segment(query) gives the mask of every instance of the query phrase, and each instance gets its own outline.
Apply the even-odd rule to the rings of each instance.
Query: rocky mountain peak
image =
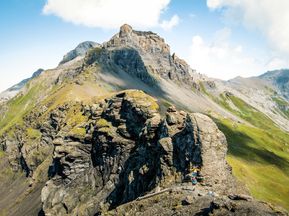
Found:
[[[178,58],[175,53],[171,56],[170,47],[162,37],[150,31],[138,31],[133,29],[128,24],[124,24],[120,29],[119,33],[115,34],[110,40],[102,45],[102,51],[96,55],[97,59],[95,59],[97,62],[114,68],[118,67],[119,69],[124,71],[139,78],[146,83],[150,85],[154,85],[160,77],[169,80],[176,81],[179,83],[185,84],[191,87],[196,85],[194,76],[194,72],[186,62]]]
[[[139,31],[133,30],[133,29],[130,25],[126,24],[125,24],[120,27],[120,30],[109,42],[105,43],[106,47],[110,48],[114,47],[132,47],[137,49],[143,53],[149,52],[150,53],[154,54],[158,53],[162,53],[166,55],[170,54],[170,50],[169,45],[165,43],[165,40],[156,34],[152,32],[148,31]]]
[[[59,63],[60,65],[70,61],[78,57],[79,56],[84,56],[90,48],[101,46],[98,43],[90,41],[86,41],[77,45],[76,48],[70,51],[65,55],[64,56],[61,62]]]
[[[33,73],[31,78],[34,78],[39,76],[39,75],[45,70],[41,68],[39,69]]]
[[[133,30],[131,26],[127,24],[125,24],[121,26],[120,29],[119,36],[121,37],[125,37],[131,34]]]

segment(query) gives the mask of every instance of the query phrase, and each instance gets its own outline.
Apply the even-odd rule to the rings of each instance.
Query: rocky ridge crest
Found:
[[[129,74],[139,78],[147,84],[154,85],[158,82],[158,77],[183,83],[189,86],[197,87],[196,79],[199,79],[199,75],[193,70],[189,66],[186,62],[178,58],[175,54],[171,55],[169,45],[165,43],[164,39],[154,33],[149,31],[147,32],[133,30],[131,26],[125,24],[120,29],[120,31],[107,42],[102,44],[101,48],[95,56],[94,54],[94,58],[89,60],[89,64],[94,61],[107,65],[110,69],[115,70],[115,67],[119,68]]]

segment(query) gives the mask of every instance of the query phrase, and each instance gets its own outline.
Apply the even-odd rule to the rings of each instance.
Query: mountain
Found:
[[[281,93],[286,99],[289,99],[289,71],[288,69],[284,69],[282,70],[278,70],[266,72],[266,73],[258,77],[260,78],[260,79],[268,81],[271,85],[275,87],[275,89]]]
[[[31,77],[23,80],[15,85],[11,87],[4,91],[5,92],[0,93],[0,103],[4,101],[6,101],[10,99],[15,96],[15,95],[21,91],[21,90],[25,85],[27,83],[32,79],[35,78],[41,74],[44,70],[42,69],[37,69],[39,70],[35,71]]]
[[[76,57],[68,58],[54,69],[47,70],[27,82],[19,94],[2,104],[0,108],[0,171],[0,209],[4,215],[148,215],[206,215],[210,213],[218,215],[288,215],[285,210],[275,206],[280,206],[288,210],[289,172],[288,125],[289,117],[286,110],[287,98],[269,82],[259,77],[241,78],[225,81],[210,78],[196,72],[186,62],[170,52],[170,48],[161,37],[154,33],[133,30],[129,25],[123,25],[118,32],[108,42],[88,48]],[[199,166],[203,181],[194,186],[191,181],[187,182],[192,166]]]
[[[99,45],[100,44],[90,41],[86,41],[81,43],[76,47],[76,48],[70,51],[65,55],[60,63],[61,64],[63,64],[72,60],[78,57],[84,56],[88,50],[94,47],[98,47]]]

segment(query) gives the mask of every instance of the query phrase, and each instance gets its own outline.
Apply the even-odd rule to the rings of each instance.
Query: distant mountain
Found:
[[[271,83],[283,96],[289,100],[289,69],[283,69],[279,70],[276,70],[267,72],[259,77],[260,79],[265,80]]]
[[[288,193],[289,189],[289,117],[288,100],[268,80],[259,77],[245,78],[240,77],[227,81],[213,79],[199,73],[170,51],[169,45],[158,35],[149,31],[137,31],[128,25],[123,25],[120,29],[109,41],[99,44],[92,42],[84,42],[68,53],[56,68],[41,72],[21,88],[21,93],[0,105],[0,174],[0,209],[8,215],[154,215],[206,215],[211,213],[217,215],[286,215],[285,211],[265,202],[269,202],[289,209]],[[194,178],[196,174],[199,182]],[[256,201],[254,197],[263,202]]]
[[[0,102],[2,101],[6,101],[15,96],[25,85],[27,83],[32,79],[37,77],[45,70],[41,69],[38,69],[37,71],[33,73],[33,75],[29,78],[25,79],[9,88],[0,94]]]
[[[100,44],[90,41],[87,41],[80,43],[76,48],[70,51],[65,55],[60,63],[61,64],[63,64],[76,58],[76,57],[83,56],[85,55],[88,50],[94,47],[100,46],[98,45]]]

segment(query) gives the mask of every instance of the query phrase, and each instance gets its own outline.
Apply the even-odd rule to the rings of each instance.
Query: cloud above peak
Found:
[[[217,10],[222,9],[222,12],[226,20],[234,20],[234,21],[242,24],[249,29],[253,29],[257,30],[266,36],[272,48],[273,48],[277,51],[284,53],[289,54],[289,24],[289,0],[264,0],[260,1],[248,0],[207,0],[207,5],[209,9],[213,10]]]
[[[190,52],[189,61],[190,65],[194,68],[201,73],[203,73],[215,78],[228,79],[238,76],[248,77],[249,76],[255,75],[265,70],[263,62],[259,62],[259,60],[249,55],[248,54],[241,44],[235,44],[231,42],[231,30],[228,28],[224,28],[219,30],[211,37],[212,41],[205,40],[201,35],[195,35],[192,39],[192,44]]]
[[[163,20],[161,24],[159,25],[165,30],[170,30],[174,27],[179,24],[180,19],[178,15],[174,15],[170,20]]]
[[[161,14],[165,11],[171,1],[169,0],[101,0],[47,0],[42,12],[47,15],[54,15],[59,17],[66,21],[79,25],[84,25],[90,27],[96,27],[108,29],[119,28],[124,23],[128,23],[133,26],[142,28],[159,27],[163,27],[166,31],[178,24],[179,18],[175,15],[168,21],[164,21],[160,20]]]

